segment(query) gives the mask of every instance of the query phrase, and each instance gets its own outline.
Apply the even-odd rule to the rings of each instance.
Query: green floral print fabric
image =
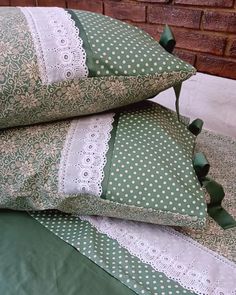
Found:
[[[236,177],[236,171],[235,167],[236,163],[236,140],[229,137],[204,130],[198,137],[196,141],[196,151],[203,151],[211,164],[210,175],[213,178],[223,185],[226,195],[223,202],[224,206],[231,215],[236,219],[236,200],[235,195],[236,189],[236,185],[235,181]],[[188,235],[205,246],[231,260],[236,263],[236,246],[235,242],[236,236],[236,229],[234,228],[223,230],[213,219],[208,216],[206,226],[204,229],[199,230],[187,229],[189,228],[177,229]]]
[[[2,8],[0,10],[0,48],[2,53],[0,59],[0,128],[4,128],[50,121],[68,118],[100,112],[126,105],[152,97],[164,90],[185,80],[194,74],[195,70],[190,66],[165,52],[155,41],[144,32],[106,17],[82,12],[75,12],[79,21],[85,28],[80,27],[80,32],[85,31],[86,43],[84,38],[83,45],[87,44],[91,49],[92,55],[87,56],[87,63],[90,71],[88,77],[60,80],[45,84],[45,75],[42,75],[42,66],[40,66],[40,58],[34,38],[29,26],[29,22],[19,8]],[[139,48],[131,50],[127,61],[127,48],[121,59],[119,54],[120,48],[116,49],[119,40],[116,33],[111,34],[110,50],[107,46],[103,48],[101,38],[105,32],[98,33],[97,43],[88,25],[90,21],[98,22],[100,18],[100,24],[108,25],[108,21],[116,29],[122,30],[123,38],[128,38],[127,42],[131,42],[127,35],[132,31],[132,36],[140,40]],[[140,65],[140,73],[134,66],[137,60],[146,48],[145,42],[150,45],[150,51]],[[127,63],[127,68],[119,68]],[[68,19],[69,12],[64,11]],[[101,49],[101,56],[99,57],[99,49]],[[147,65],[146,59],[151,59]],[[62,58],[69,58],[66,54]],[[134,55],[133,60],[130,54]],[[107,61],[111,62],[110,66]],[[107,72],[109,67],[109,75]]]
[[[109,113],[53,123],[3,130],[0,134],[0,162],[1,166],[0,177],[1,181],[0,190],[0,207],[21,210],[33,210],[56,209],[69,213],[109,216],[170,225],[182,225],[196,227],[204,225],[206,212],[206,206],[204,202],[204,196],[193,170],[191,159],[195,137],[190,133],[185,125],[177,120],[176,114],[156,104],[147,103],[116,113]],[[113,145],[108,144],[113,141]]]

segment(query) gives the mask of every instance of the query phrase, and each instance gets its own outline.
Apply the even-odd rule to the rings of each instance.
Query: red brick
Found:
[[[168,3],[171,1],[169,0],[137,0],[138,2],[142,2],[157,3]]]
[[[98,13],[102,13],[103,11],[103,5],[102,1],[98,1],[94,0],[93,1],[81,0],[67,0],[67,2],[68,8],[84,10],[90,11]]]
[[[236,79],[236,60],[223,58],[221,57],[203,55],[199,55],[197,58],[196,66],[199,71],[215,75],[229,78]]]
[[[231,56],[232,57],[236,57],[236,39],[235,39],[231,41],[230,44],[229,50],[227,55]]]
[[[178,49],[175,49],[174,51],[174,55],[178,56],[181,59],[193,65],[195,64],[196,58],[196,53],[186,51]]]
[[[200,10],[195,10],[183,8],[176,8],[172,6],[152,6],[152,5],[148,7],[148,21],[151,23],[167,24],[177,26],[189,28],[198,28],[200,27],[200,23],[202,11]]]
[[[10,6],[10,0],[0,0],[0,6]]]
[[[234,33],[236,33],[236,12],[228,12],[212,11],[208,11],[204,13],[203,18],[203,28],[206,30],[220,31],[224,31]]]
[[[141,23],[136,23],[130,22],[128,23],[138,27],[143,30],[147,32],[149,34],[154,38],[157,40],[159,40],[159,39],[164,27],[160,25],[153,24]]]
[[[34,6],[36,5],[36,1],[34,0],[11,0],[11,6]]]
[[[66,7],[66,0],[38,0],[38,6],[49,6],[49,7],[51,6],[54,7],[52,6],[57,7]]]
[[[219,55],[223,55],[224,50],[226,45],[226,37],[211,35],[212,34],[203,33],[199,31],[187,31],[175,28],[172,28],[174,35],[176,39],[176,47],[184,49],[192,50],[197,51]]]
[[[200,6],[217,7],[232,7],[234,1],[232,0],[175,0],[176,5],[177,4],[194,5]]]
[[[121,3],[110,1],[104,3],[105,13],[106,15],[122,20],[130,20],[136,22],[145,22],[145,17],[146,19],[145,12],[145,6],[137,4],[125,3]]]

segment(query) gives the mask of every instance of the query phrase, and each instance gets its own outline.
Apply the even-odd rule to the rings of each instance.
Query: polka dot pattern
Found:
[[[111,166],[106,198],[119,203],[133,205],[146,208],[152,208],[173,213],[177,213],[183,216],[195,216],[200,219],[204,217],[206,212],[206,207],[204,199],[204,195],[192,165],[192,153],[195,141],[195,137],[188,131],[186,126],[178,121],[174,113],[158,105],[151,106],[121,113],[118,123]]]
[[[111,239],[105,235],[98,232],[89,222],[80,220],[79,217],[76,217],[58,212],[42,211],[44,212],[39,212],[31,213],[31,215],[52,232],[71,245],[98,265],[137,293],[141,295],[157,295],[161,294],[165,295],[184,294],[193,294],[192,292],[185,289],[175,282],[167,278],[163,273],[157,272],[150,266],[144,263],[120,246],[115,240]]]
[[[125,75],[133,76],[169,72],[190,71],[194,70],[192,66],[177,58],[167,52],[160,46],[158,42],[145,32],[136,27],[103,15],[81,11],[74,11],[81,23],[85,31],[93,53],[93,61],[94,67],[89,69],[96,76]]]

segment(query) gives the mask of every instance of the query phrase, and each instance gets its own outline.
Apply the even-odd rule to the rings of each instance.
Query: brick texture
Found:
[[[146,18],[146,9],[144,5],[140,5],[128,3],[122,3],[110,1],[103,3],[105,4],[104,9],[106,15],[122,20],[130,20],[136,22],[145,22]]]
[[[78,0],[68,0],[67,3],[68,8],[74,9],[85,10],[94,12],[99,13],[103,13],[103,5],[102,1],[96,1]]]
[[[9,6],[10,4],[10,0],[0,0],[0,6]]]
[[[193,5],[201,6],[216,7],[226,7],[228,8],[233,7],[234,0],[175,0],[175,4],[183,4],[192,6]]]
[[[232,40],[231,44],[230,42],[229,52],[228,50],[228,55],[232,57],[236,57],[236,38],[235,40]]]
[[[236,33],[236,12],[232,12],[228,13],[229,12],[207,11],[209,12],[205,12],[203,18],[203,27],[205,30],[222,31],[234,33]]]
[[[201,10],[196,10],[181,8],[177,8],[170,6],[154,6],[152,5],[148,7],[148,16],[147,20],[151,23],[164,24],[168,23],[170,25],[183,27],[190,28],[194,28],[198,29],[200,26],[201,14],[202,14]]]
[[[197,58],[196,65],[199,71],[200,71],[211,74],[229,78],[236,79],[236,60],[231,60],[224,58],[212,56],[203,55],[199,55]]]
[[[141,29],[147,32],[148,33],[157,40],[159,40],[160,37],[162,32],[163,32],[163,26],[161,25],[155,25],[143,23],[138,23],[128,22],[131,24],[137,26]]]
[[[196,53],[190,52],[183,50],[179,49],[175,49],[174,51],[174,55],[178,56],[178,57],[187,62],[193,65],[195,64],[196,58]]]
[[[137,0],[137,2],[141,2],[156,3],[167,3],[171,1],[169,0]]]
[[[46,6],[50,7],[51,6],[62,7],[66,7],[66,3],[65,0],[37,0],[38,4],[38,6]]]
[[[36,0],[11,0],[11,5],[14,6],[35,6],[36,4]]]
[[[105,14],[118,19],[125,21],[141,28],[158,40],[165,24],[169,24],[175,35],[177,44],[174,54],[194,65],[200,71],[215,75],[236,79],[236,0],[0,0],[0,6],[8,5],[17,6],[29,5],[33,6],[36,2],[39,6],[55,6],[86,10]]]
[[[193,49],[197,51],[202,52],[210,53],[218,55],[223,55],[224,50],[226,45],[226,37],[224,37],[216,35],[212,35],[204,33],[200,31],[199,32],[191,31],[185,31],[174,28],[173,30],[176,40],[176,47],[184,49],[189,49],[189,50]]]

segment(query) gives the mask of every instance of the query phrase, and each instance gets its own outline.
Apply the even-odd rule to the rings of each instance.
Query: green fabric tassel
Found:
[[[196,136],[200,134],[201,133],[204,122],[200,119],[198,118],[194,120],[188,127],[189,131]]]
[[[170,53],[172,53],[175,47],[176,43],[175,38],[172,31],[168,25],[165,25],[165,27],[162,33],[160,38],[159,43],[164,49]]]

